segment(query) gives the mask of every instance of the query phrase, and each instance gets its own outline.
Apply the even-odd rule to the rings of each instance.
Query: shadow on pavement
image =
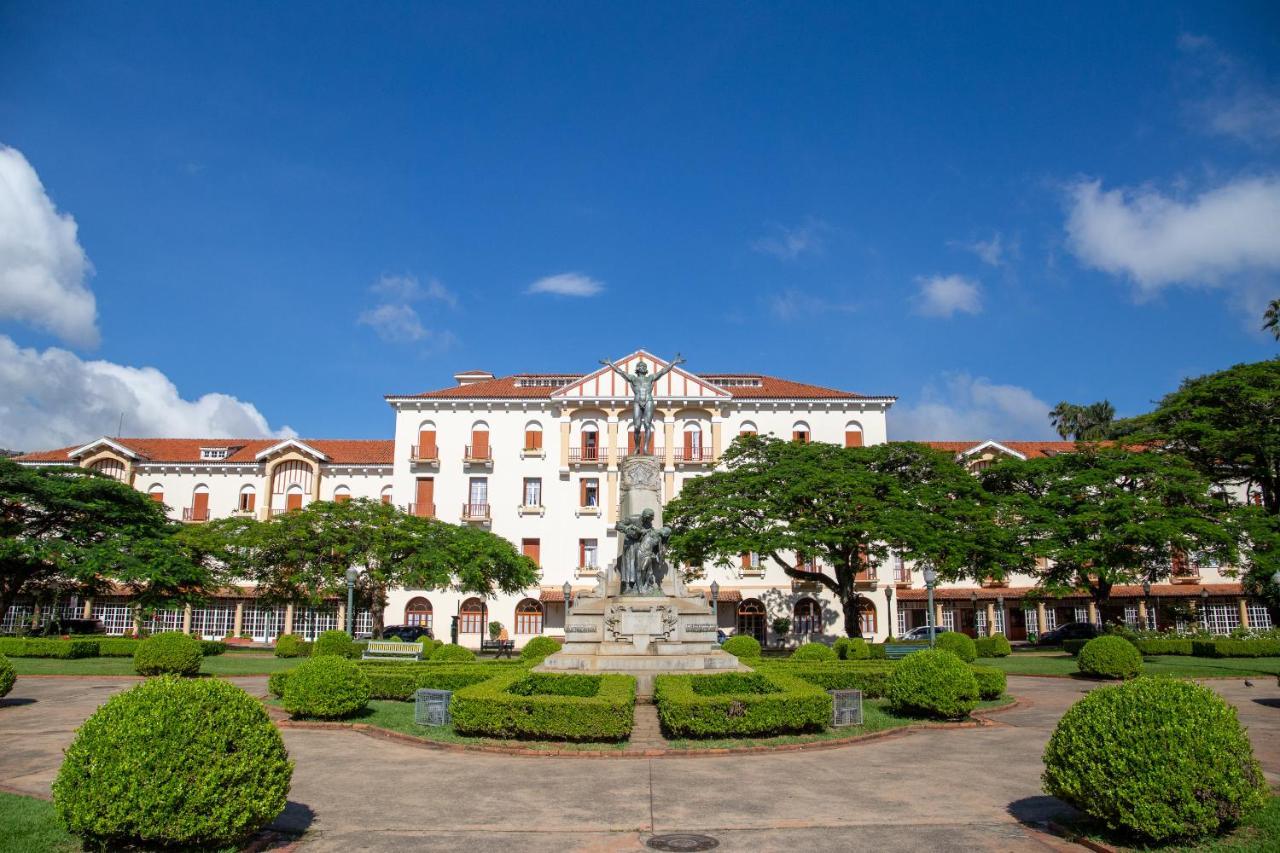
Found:
[[[34,704],[38,701],[32,698],[20,697],[0,699],[0,707],[10,707]]]
[[[284,810],[267,828],[270,831],[285,833],[292,835],[302,835],[311,825],[315,817],[314,811],[306,805],[289,799]]]
[[[1251,700],[1256,704],[1272,708],[1280,708],[1280,698],[1259,698]]]
[[[1012,802],[1007,806],[1007,812],[1022,824],[1034,826],[1039,826],[1051,819],[1059,819],[1073,817],[1078,813],[1074,808],[1055,797],[1044,795],[1021,798]]]

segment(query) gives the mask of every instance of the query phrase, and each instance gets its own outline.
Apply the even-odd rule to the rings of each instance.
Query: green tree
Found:
[[[127,485],[106,476],[78,468],[59,467],[29,468],[0,458],[0,620],[20,596],[32,596],[40,600],[66,592],[91,592],[110,582],[126,587],[140,606],[148,609],[170,602],[200,600],[219,578],[199,562],[175,535],[180,526],[166,519],[163,507]]]
[[[1264,323],[1262,327],[1263,331],[1270,331],[1277,340],[1280,340],[1280,299],[1272,299],[1264,313]]]
[[[680,495],[667,506],[663,520],[674,528],[672,551],[674,558],[697,565],[708,563],[727,565],[749,551],[773,559],[793,579],[816,579],[840,600],[846,634],[858,637],[859,596],[855,577],[873,560],[883,560],[892,550],[908,560],[931,562],[943,578],[1002,576],[1025,565],[1011,529],[998,526],[998,507],[987,498],[979,483],[948,455],[913,443],[892,443],[860,448],[844,448],[822,443],[803,444],[756,436],[741,436],[724,453],[725,469],[685,483]],[[796,554],[819,559],[819,574],[807,573],[798,568]]]
[[[226,566],[229,572],[256,584],[259,594],[268,601],[319,603],[327,598],[345,596],[347,569],[360,569],[359,594],[371,606],[375,636],[381,636],[388,592],[392,588],[429,589],[452,588],[485,596],[497,593],[513,593],[537,583],[539,572],[532,560],[518,553],[510,542],[483,529],[409,515],[394,506],[362,498],[346,502],[315,502],[266,522],[232,519],[211,523],[195,534],[204,558]]]
[[[1029,555],[1047,560],[1047,566],[1036,570],[1041,588],[1052,595],[1085,590],[1098,603],[1108,599],[1114,585],[1160,580],[1170,576],[1175,558],[1196,553],[1214,556],[1226,563],[1238,558],[1237,535],[1229,502],[1211,492],[1211,483],[1183,457],[1170,453],[1079,445],[1077,452],[1033,459],[1002,461],[980,475],[988,492],[1004,497],[1006,518],[1020,529]]]
[[[1080,440],[1098,440],[1108,437],[1115,414],[1115,409],[1108,401],[1104,400],[1099,402],[1083,405],[1073,404],[1065,401],[1061,402],[1050,411],[1049,416],[1052,424],[1063,439]]]

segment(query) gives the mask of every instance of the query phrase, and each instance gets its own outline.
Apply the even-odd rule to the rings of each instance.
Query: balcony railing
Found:
[[[470,521],[486,521],[490,519],[490,505],[486,503],[467,503],[463,505],[462,514],[463,520]]]
[[[603,447],[571,447],[569,451],[569,460],[570,464],[594,464],[604,462],[607,458],[607,452]]]
[[[208,521],[210,517],[208,508],[187,507],[183,509],[182,520],[188,522],[201,522]]]
[[[411,449],[410,461],[416,463],[435,463],[439,462],[438,449],[437,445],[414,445]]]
[[[856,573],[854,579],[855,585],[868,586],[873,586],[878,583],[878,570],[873,566]]]
[[[492,461],[492,454],[490,445],[477,446],[475,445],[466,445],[464,453],[464,461],[470,463],[486,463]]]
[[[811,591],[821,589],[821,583],[817,578],[822,573],[802,566],[798,568],[804,574],[814,576],[811,578],[804,577],[791,579],[791,584],[793,591]]]
[[[654,446],[652,453],[644,454],[635,449],[629,449],[619,453],[624,458],[626,458],[643,455],[648,455],[653,456],[659,459],[664,459],[664,448],[661,446]]]
[[[710,447],[676,447],[673,451],[673,459],[676,464],[707,464],[714,461],[714,455]]]
[[[894,568],[894,581],[897,586],[910,586],[912,582],[912,575],[910,570],[903,565]]]
[[[420,517],[432,518],[436,518],[436,508],[434,503],[409,503],[407,509],[408,514]]]

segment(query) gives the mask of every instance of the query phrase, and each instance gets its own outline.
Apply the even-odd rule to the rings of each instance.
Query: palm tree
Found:
[[[1081,407],[1063,400],[1050,411],[1049,416],[1052,424],[1063,439],[1071,439],[1078,431],[1081,415]]]
[[[1084,440],[1099,440],[1108,437],[1111,425],[1115,417],[1115,408],[1108,400],[1083,405],[1061,402],[1050,411],[1049,416],[1052,424],[1063,439]]]
[[[1277,340],[1280,340],[1280,299],[1273,299],[1269,304],[1264,314],[1264,323],[1262,327],[1263,331],[1270,330]]]

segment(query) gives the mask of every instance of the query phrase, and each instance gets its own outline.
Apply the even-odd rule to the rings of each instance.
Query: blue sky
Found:
[[[7,146],[9,199],[1,171],[0,306],[0,445],[33,448],[114,431],[124,409],[127,434],[292,431],[311,436],[390,436],[391,416],[380,395],[447,386],[456,370],[581,371],[638,347],[687,357],[691,371],[757,371],[901,399],[889,422],[895,437],[1046,437],[1045,406],[1108,397],[1123,415],[1140,412],[1184,377],[1276,355],[1276,341],[1258,331],[1262,304],[1280,294],[1280,8],[1263,3],[957,4],[149,4],[0,3],[0,144]]]

